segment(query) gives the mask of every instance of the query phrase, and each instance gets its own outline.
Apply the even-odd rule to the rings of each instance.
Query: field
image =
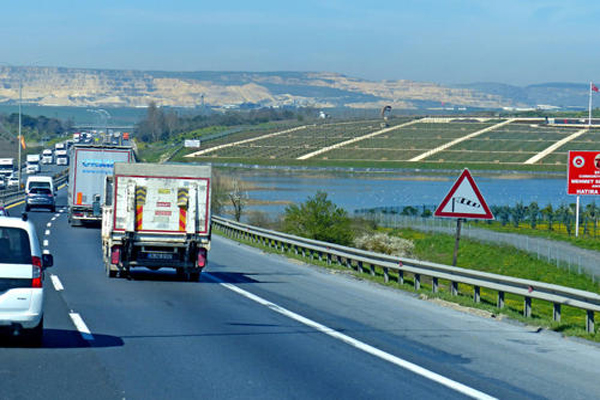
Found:
[[[586,126],[554,126],[545,124],[541,119],[504,120],[500,119],[460,119],[428,118],[422,119],[399,118],[388,121],[389,129],[382,133],[381,120],[354,121],[300,126],[295,130],[287,132],[283,129],[244,131],[203,144],[203,153],[185,160],[243,162],[247,160],[253,163],[287,163],[297,165],[299,156],[309,157],[301,162],[307,165],[341,165],[363,167],[373,166],[412,167],[432,166],[453,168],[459,165],[475,168],[553,170],[565,171],[568,150],[600,150],[600,130],[593,128],[588,130]],[[562,140],[566,142],[529,166],[525,162]],[[578,131],[581,136],[570,138]]]

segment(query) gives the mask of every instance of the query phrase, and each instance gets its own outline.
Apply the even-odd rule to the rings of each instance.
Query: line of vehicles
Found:
[[[174,269],[183,280],[197,281],[206,264],[211,242],[210,205],[212,174],[211,167],[206,165],[178,165],[138,163],[133,148],[128,145],[85,143],[74,143],[68,152],[70,159],[68,189],[68,221],[73,226],[92,223],[101,224],[101,245],[105,271],[108,277],[129,276],[132,269],[141,268],[156,270],[163,268]],[[41,252],[35,228],[24,213],[21,218],[10,217],[4,208],[0,216],[0,331],[25,338],[32,346],[41,345],[43,336],[43,300],[44,270],[54,264],[52,255]],[[25,211],[43,207],[54,212],[56,207],[56,189],[53,178],[39,175],[29,175],[25,187]]]

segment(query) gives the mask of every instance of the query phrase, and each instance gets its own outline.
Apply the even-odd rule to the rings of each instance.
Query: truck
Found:
[[[78,225],[87,222],[100,222],[102,218],[101,207],[104,200],[104,181],[106,176],[113,174],[113,167],[116,162],[135,162],[135,154],[131,146],[113,146],[86,144],[75,144],[71,150],[68,192],[68,220],[71,226]]]
[[[67,166],[69,161],[68,152],[65,148],[60,150],[55,150],[56,165],[62,165]]]
[[[38,154],[30,154],[26,156],[26,168],[25,170],[26,174],[35,174],[39,172],[40,172],[40,166],[41,156]]]
[[[0,176],[6,178],[11,175],[12,175],[15,169],[15,162],[14,158],[0,158]]]
[[[41,159],[41,163],[44,164],[52,164],[54,161],[53,154],[53,150],[51,149],[44,149],[42,152]]]
[[[197,281],[203,269],[207,264],[207,257],[211,242],[210,209],[211,185],[211,167],[207,165],[154,164],[142,163],[115,163],[113,176],[106,177],[105,186],[104,203],[102,209],[102,248],[105,270],[108,277],[129,276],[131,268],[147,268],[154,271],[163,268],[175,269],[179,278],[190,281]]]

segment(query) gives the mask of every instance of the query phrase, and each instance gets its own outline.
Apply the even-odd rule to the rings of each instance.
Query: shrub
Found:
[[[365,250],[400,257],[412,257],[414,250],[414,244],[412,241],[405,239],[388,235],[384,233],[376,233],[372,234],[365,234],[354,239],[354,243],[355,247]]]

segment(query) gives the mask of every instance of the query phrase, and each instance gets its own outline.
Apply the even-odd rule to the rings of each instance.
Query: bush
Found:
[[[309,197],[307,201],[300,205],[291,205],[286,207],[283,219],[283,230],[288,233],[295,235],[317,240],[344,245],[350,245],[353,239],[352,222],[344,209],[340,208],[327,199],[327,193],[318,191],[314,197]]]
[[[365,234],[354,239],[354,246],[361,249],[383,254],[401,257],[412,257],[414,252],[414,244],[412,241],[405,239],[388,235],[384,233],[376,233],[372,234]]]

